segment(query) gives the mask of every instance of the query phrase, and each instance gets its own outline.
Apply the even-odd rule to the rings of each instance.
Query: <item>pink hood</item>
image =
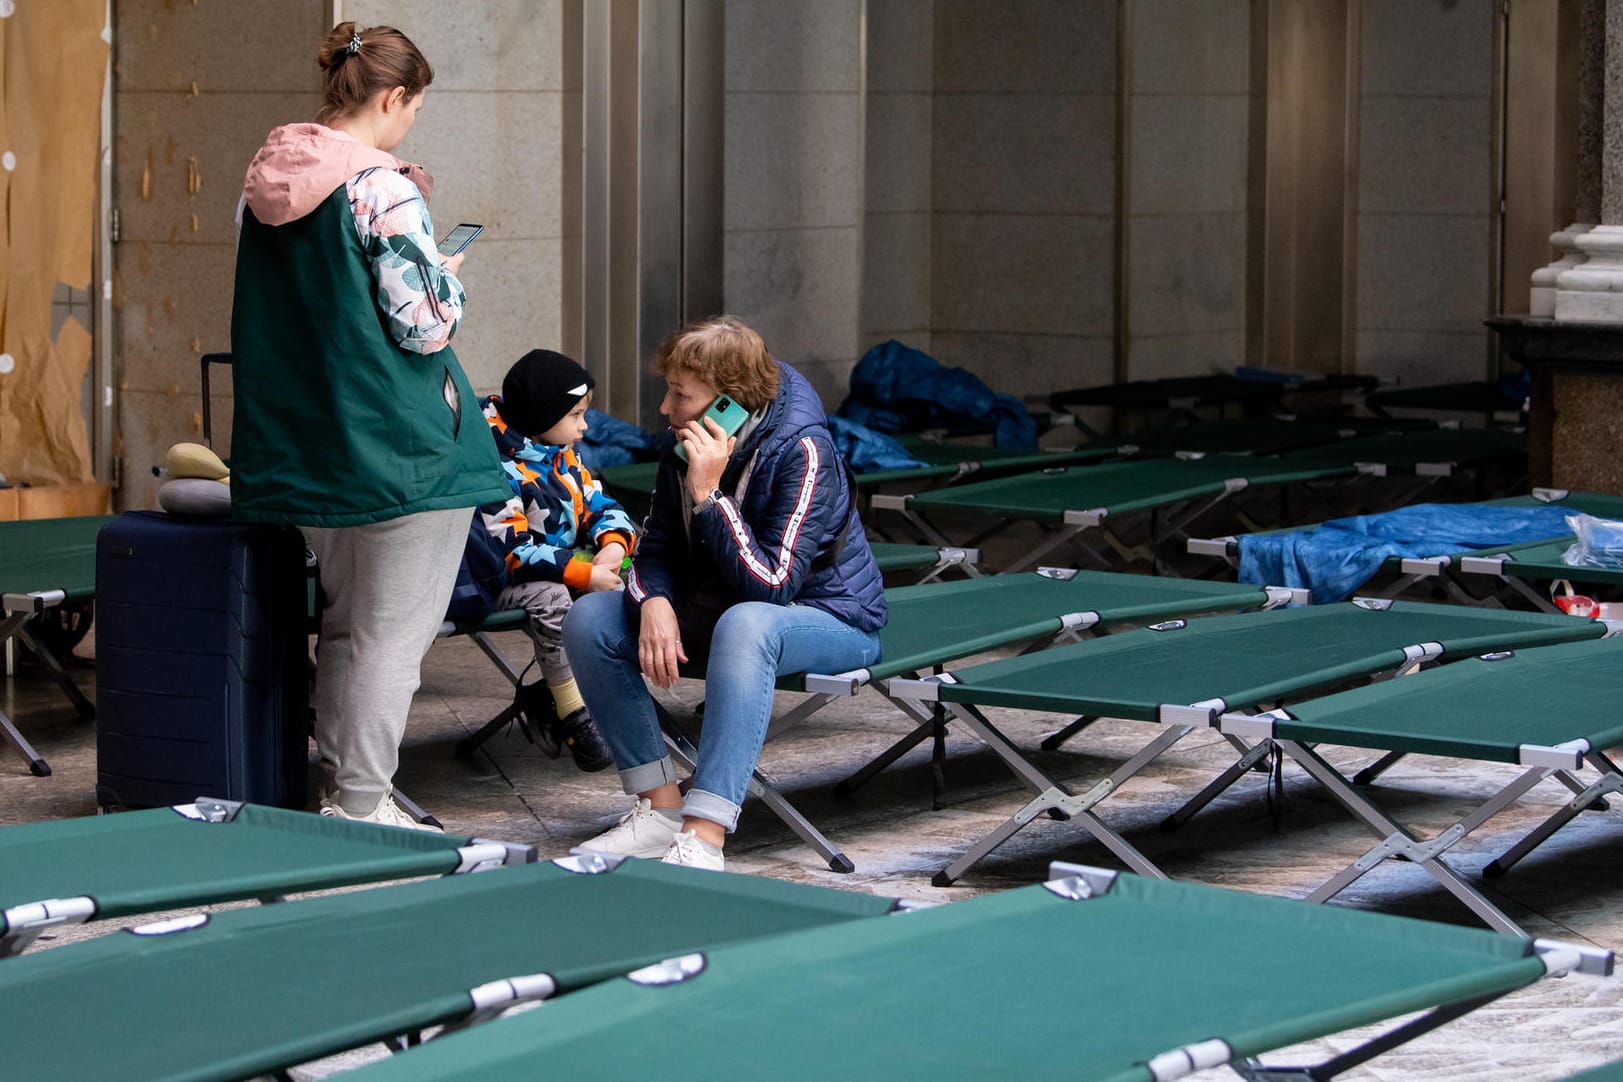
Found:
[[[345,133],[314,123],[289,124],[273,129],[249,165],[244,182],[244,198],[259,222],[277,227],[308,215],[350,178],[367,169],[377,167],[395,169],[414,182],[426,202],[432,191],[433,179],[425,170],[376,148],[366,146]]]

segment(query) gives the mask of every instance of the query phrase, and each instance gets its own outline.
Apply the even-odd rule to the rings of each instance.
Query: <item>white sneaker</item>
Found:
[[[621,818],[617,826],[582,844],[578,848],[642,858],[660,857],[666,852],[680,828],[682,819],[679,813],[653,808],[648,799],[638,799],[633,809]]]
[[[320,815],[347,820],[367,822],[427,832],[443,833],[443,828],[415,820],[398,806],[390,795],[385,795],[377,807],[371,813],[364,815],[351,814],[335,801],[324,796],[321,802]]]
[[[724,861],[723,850],[701,839],[691,830],[676,833],[661,859],[662,863],[692,867],[707,870],[724,871]]]

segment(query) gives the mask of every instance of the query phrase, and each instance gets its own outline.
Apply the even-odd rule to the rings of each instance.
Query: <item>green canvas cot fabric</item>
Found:
[[[940,560],[940,549],[935,546],[880,542],[870,542],[870,547],[881,571],[910,570],[920,570],[932,567]]]
[[[152,937],[121,932],[20,957],[0,966],[0,1016],[6,1019],[5,1061],[25,1065],[32,1082],[97,1078],[191,1080],[244,1078],[468,1015],[470,988],[519,975],[547,973],[567,992],[671,956],[749,938],[888,912],[891,899],[630,860],[607,874],[576,874],[552,864],[535,864],[213,914],[203,926]]]
[[[1254,1055],[1416,1010],[1513,990],[1539,980],[1545,969],[1526,941],[1472,929],[1124,875],[1101,897],[1068,901],[1037,885],[877,921],[803,932],[706,952],[703,971],[681,983],[654,987],[616,979],[470,1032],[445,1037],[354,1072],[356,1082],[531,1079],[636,1077],[654,1064],[661,1078],[892,1079],[1064,1078],[1073,1082],[1149,1082],[1145,1060],[1185,1045],[1220,1037],[1240,1056]]]
[[[1288,457],[1304,463],[1370,463],[1383,465],[1393,472],[1408,471],[1421,464],[1449,463],[1468,465],[1523,456],[1526,452],[1525,436],[1497,428],[1425,429],[1396,434],[1380,434],[1361,437],[1299,452]]]
[[[1246,380],[1232,375],[1217,374],[1206,376],[1173,377],[1149,380],[1126,381],[1058,392],[1050,396],[1050,406],[1057,410],[1081,407],[1107,407],[1121,409],[1171,408],[1186,402],[1188,406],[1209,405],[1251,400],[1260,402],[1276,398],[1289,388],[1283,384],[1254,380]]]
[[[1322,685],[1401,666],[1404,646],[1439,642],[1450,657],[1599,637],[1606,629],[1595,622],[1566,616],[1402,602],[1374,608],[1349,603],[1207,618],[1164,630],[1141,629],[953,672],[957,682],[940,686],[941,700],[1155,721],[1161,704],[1185,705],[1220,698],[1230,710],[1266,703]]]
[[[1623,1059],[1614,1061],[1568,1077],[1566,1082],[1623,1082]]]
[[[1564,555],[1574,542],[1573,536],[1559,539],[1494,551],[1507,557],[1500,570],[1501,574],[1525,580],[1568,579],[1576,585],[1603,585],[1612,586],[1623,584],[1623,571],[1604,567],[1571,565],[1565,562]],[[1489,553],[1478,552],[1473,555],[1484,556]]]
[[[1081,571],[1068,581],[1032,572],[888,589],[889,623],[881,632],[882,659],[869,670],[875,680],[911,672],[1001,646],[1025,642],[1060,631],[1062,616],[1097,612],[1102,623],[1114,624],[1177,615],[1259,608],[1268,601],[1266,592],[1257,586],[1164,578],[1107,572]]]
[[[908,501],[915,511],[946,510],[979,514],[994,514],[1049,523],[1062,522],[1065,512],[1102,509],[1112,515],[1148,509],[1223,492],[1227,483],[1238,479],[1253,484],[1279,484],[1353,474],[1352,462],[1321,463],[1284,457],[1260,458],[1215,455],[1197,459],[1150,459],[1044,470],[917,494]]]
[[[1517,410],[1520,404],[1504,394],[1497,381],[1470,381],[1420,387],[1394,388],[1374,392],[1366,396],[1366,402],[1373,408],[1383,409],[1392,408],[1461,412],[1477,412],[1486,413]]]
[[[110,515],[0,522],[0,593],[19,594],[59,589],[64,591],[67,600],[77,600],[94,596],[95,544],[100,529],[113,519]]]
[[[1469,659],[1393,681],[1363,687],[1292,706],[1293,720],[1279,722],[1275,730],[1278,737],[1305,743],[1325,742],[1390,751],[1413,752],[1516,764],[1520,745],[1552,746],[1586,738],[1596,750],[1623,745],[1623,728],[1614,712],[1600,707],[1623,700],[1623,639],[1602,639],[1518,651],[1499,660]]]
[[[208,822],[189,818],[169,807],[0,828],[0,910],[45,899],[91,896],[101,919],[270,894],[282,894],[414,876],[450,874],[459,864],[457,848],[469,843],[466,837],[404,830],[263,806],[244,805],[229,822]]]

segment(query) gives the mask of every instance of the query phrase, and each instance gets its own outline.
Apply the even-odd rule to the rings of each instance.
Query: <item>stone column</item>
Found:
[[[1536,318],[1553,318],[1556,314],[1557,279],[1562,273],[1583,263],[1587,258],[1577,245],[1577,238],[1591,230],[1600,219],[1601,162],[1603,151],[1602,127],[1606,46],[1604,26],[1606,0],[1578,0],[1578,50],[1573,62],[1577,65],[1577,146],[1575,206],[1575,221],[1549,237],[1558,259],[1532,274],[1529,316]]]
[[[1553,318],[1562,321],[1623,323],[1623,64],[1607,61],[1623,59],[1623,0],[1581,0],[1580,12],[1577,215],[1581,222],[1597,220],[1600,224],[1586,230],[1574,224],[1551,239],[1571,233],[1576,255],[1574,263],[1556,272]]]

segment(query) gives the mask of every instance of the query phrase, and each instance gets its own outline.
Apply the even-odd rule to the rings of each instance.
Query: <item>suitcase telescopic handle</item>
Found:
[[[204,443],[212,448],[211,400],[210,387],[210,369],[213,364],[232,365],[232,355],[228,352],[204,353],[201,357],[202,423]]]

